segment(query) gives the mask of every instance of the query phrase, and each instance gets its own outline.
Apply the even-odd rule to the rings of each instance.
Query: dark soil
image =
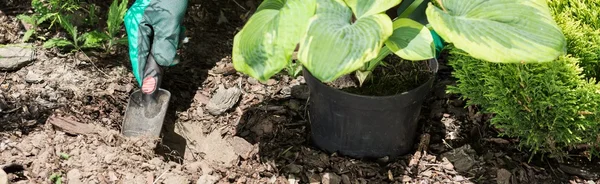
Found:
[[[375,161],[354,159],[324,152],[312,145],[306,110],[306,85],[302,76],[295,78],[280,73],[264,84],[234,71],[231,61],[232,38],[258,3],[252,1],[190,0],[185,22],[190,40],[183,50],[183,62],[166,70],[162,87],[173,93],[161,140],[141,140],[122,137],[119,133],[129,95],[138,88],[130,69],[125,46],[106,56],[80,52],[64,53],[54,49],[42,49],[37,42],[35,47],[39,52],[35,61],[17,71],[0,73],[0,168],[7,172],[11,183],[48,183],[51,174],[61,174],[60,178],[68,183],[323,183],[567,183],[590,183],[598,180],[598,172],[590,168],[600,164],[583,160],[561,163],[551,159],[541,159],[524,150],[517,149],[518,139],[498,137],[498,131],[489,125],[489,115],[480,114],[475,106],[467,106],[459,97],[445,92],[446,86],[455,84],[443,57],[433,87],[423,105],[419,121],[421,137],[414,145],[416,151],[395,160],[383,158]],[[23,29],[14,17],[24,12],[14,0],[6,3],[10,12],[0,16],[0,38],[6,43],[18,43]],[[214,98],[221,87],[227,89],[240,89],[239,100],[221,113],[212,114],[209,107],[220,106]],[[30,73],[36,74],[40,79],[32,82]],[[588,162],[591,166],[577,164]],[[402,65],[409,62],[395,62]]]
[[[399,94],[412,90],[424,84],[433,76],[428,64],[428,61],[410,61],[404,60],[394,55],[390,55],[382,60],[385,64],[377,67],[363,84],[362,86],[359,86],[359,82],[354,74],[344,76],[331,83],[328,83],[328,85],[347,92],[360,95],[373,96],[387,96]]]

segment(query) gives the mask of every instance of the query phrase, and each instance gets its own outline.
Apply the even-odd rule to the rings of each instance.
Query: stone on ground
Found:
[[[33,48],[31,44],[21,44],[23,45],[8,46],[4,46],[0,47],[0,71],[13,71],[17,70],[26,65],[35,59],[35,53]]]
[[[447,152],[442,154],[441,157],[446,157],[452,164],[453,162],[454,167],[457,172],[466,172],[470,170],[475,164],[476,162],[474,156],[477,153],[470,147],[471,146],[467,144],[463,146]]]
[[[207,111],[211,114],[214,115],[219,115],[225,112],[230,109],[237,103],[241,96],[242,92],[239,88],[235,87],[229,88],[230,89],[225,89],[225,87],[221,85],[216,91],[216,92],[210,100],[206,106]]]
[[[498,184],[509,184],[511,183],[510,180],[512,174],[507,170],[505,169],[500,169],[497,171],[497,175],[496,180]]]

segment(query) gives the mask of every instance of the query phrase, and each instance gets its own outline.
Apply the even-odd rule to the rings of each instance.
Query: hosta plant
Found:
[[[235,69],[261,81],[265,81],[292,64],[292,54],[298,48],[298,62],[315,77],[323,82],[330,82],[342,76],[356,71],[370,68],[388,52],[393,53],[405,60],[417,61],[431,59],[436,55],[432,31],[436,32],[446,41],[476,58],[495,63],[542,62],[552,61],[565,51],[565,40],[563,34],[554,21],[544,0],[442,0],[427,5],[426,14],[429,24],[425,25],[405,17],[412,12],[400,13],[400,17],[393,19],[384,13],[402,2],[399,0],[264,0],[239,33],[235,36],[232,56]],[[423,0],[414,0],[417,4]],[[413,7],[405,11],[413,11]]]

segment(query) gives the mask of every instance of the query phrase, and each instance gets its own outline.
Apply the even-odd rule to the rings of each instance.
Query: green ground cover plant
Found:
[[[23,41],[27,43],[33,36],[38,39],[44,41],[43,47],[48,48],[57,47],[74,51],[85,49],[103,49],[108,52],[117,44],[126,45],[127,41],[126,37],[122,38],[119,37],[123,26],[123,19],[127,9],[128,0],[113,0],[108,11],[106,22],[106,27],[100,27],[96,26],[99,19],[97,14],[98,6],[90,3],[87,7],[81,4],[86,4],[77,0],[51,0],[47,1],[35,0],[31,1],[33,12],[32,14],[22,14],[17,17],[32,26],[23,36]],[[48,39],[38,34],[43,29],[49,30],[56,29],[67,33],[66,37],[57,37]],[[56,25],[60,28],[59,30]]]
[[[535,153],[541,153],[551,157],[564,158],[570,155],[572,151],[581,148],[588,148],[584,153],[590,158],[599,155],[598,145],[600,141],[600,87],[596,81],[598,76],[600,57],[600,25],[598,13],[600,9],[600,2],[593,0],[547,0],[548,4],[555,20],[565,35],[567,43],[567,53],[559,57],[554,62],[538,63],[523,63],[501,64],[487,62],[471,57],[461,50],[454,47],[450,47],[449,58],[450,65],[454,68],[453,76],[458,78],[457,85],[448,87],[448,92],[458,94],[468,101],[467,105],[477,105],[482,108],[482,112],[495,114],[490,123],[500,130],[501,135],[519,138],[521,148],[526,148]]]

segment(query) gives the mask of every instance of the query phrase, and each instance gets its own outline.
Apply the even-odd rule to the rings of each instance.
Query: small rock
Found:
[[[0,184],[8,184],[8,176],[4,171],[4,170],[0,168]]]
[[[456,171],[461,172],[465,172],[470,170],[475,164],[475,160],[473,156],[476,153],[468,144],[461,147],[452,150],[442,154],[441,156],[446,158],[451,162],[452,162],[454,167]]]
[[[35,60],[35,53],[31,44],[22,44],[24,45],[10,46],[0,47],[0,71],[13,71],[17,70]]]
[[[319,174],[311,173],[310,172],[308,173],[307,174],[309,181],[310,184],[321,184],[322,179],[321,178]],[[301,166],[296,165],[296,166],[301,167]]]
[[[348,175],[344,174],[342,176],[342,184],[351,184],[351,181]]]
[[[81,172],[77,169],[73,169],[67,172],[67,180],[69,184],[82,184],[84,183],[80,180],[82,176]]]
[[[505,169],[498,169],[496,176],[496,180],[498,184],[510,184],[510,179],[512,174],[507,170]]]
[[[190,183],[190,182],[187,177],[171,173],[167,174],[166,174],[164,182],[164,184],[175,184]]]
[[[309,98],[309,89],[307,85],[296,85],[291,88],[291,96],[295,98],[305,100]]]
[[[25,81],[29,83],[38,83],[42,81],[44,79],[38,74],[37,74],[34,72],[30,70],[29,70],[26,76],[25,77]]]
[[[222,85],[221,85],[213,96],[208,103],[206,107],[207,111],[211,114],[216,116],[221,114],[233,107],[238,101],[242,93],[240,89],[236,87],[234,87],[227,89]]]
[[[322,177],[322,183],[325,184],[340,184],[342,179],[341,178],[341,177],[336,174],[332,173],[324,173]]]
[[[254,147],[249,142],[242,138],[235,136],[229,141],[234,150],[236,154],[241,156],[244,159],[248,159],[250,155],[249,155],[252,151]]]
[[[197,184],[215,184],[219,179],[219,177],[217,176],[209,175],[205,174],[205,175],[200,176],[196,183]]]
[[[291,165],[287,165],[286,168],[287,171],[292,174],[297,174],[301,172],[302,170],[302,166],[301,166],[294,164],[289,164]]]

